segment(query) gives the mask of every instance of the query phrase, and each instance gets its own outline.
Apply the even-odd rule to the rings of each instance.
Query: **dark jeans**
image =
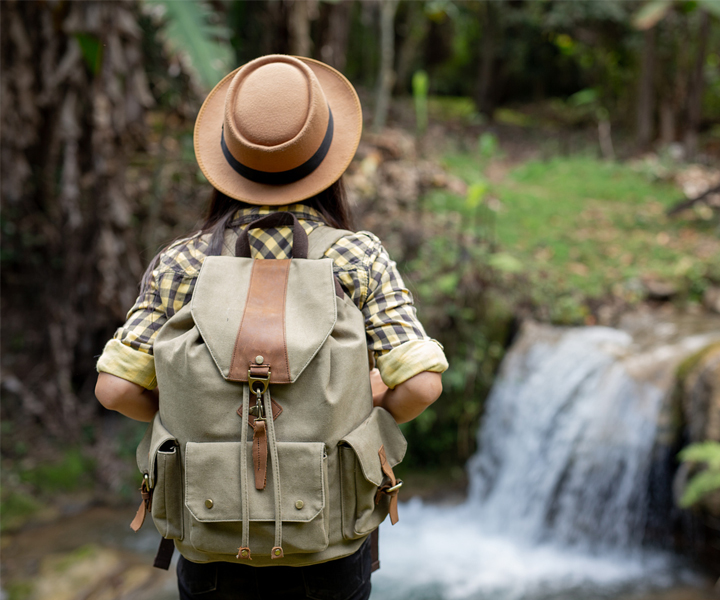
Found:
[[[220,562],[200,564],[180,558],[177,569],[180,600],[368,600],[371,590],[371,547],[369,537],[358,551],[350,556],[320,564],[303,567],[252,567],[246,564]]]

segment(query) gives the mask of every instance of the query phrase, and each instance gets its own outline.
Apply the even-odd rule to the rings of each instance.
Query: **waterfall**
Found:
[[[537,329],[531,333],[526,331],[522,346],[511,351],[489,399],[487,413],[479,437],[480,451],[470,463],[471,483],[470,501],[479,507],[479,516],[490,529],[509,531],[538,541],[548,537],[563,542],[631,548],[641,545],[646,514],[648,480],[659,414],[666,391],[649,382],[635,379],[625,363],[633,341],[629,334],[613,329],[596,327],[563,331]]]
[[[673,388],[675,371],[680,361],[720,336],[717,329],[691,335],[687,327],[651,321],[638,328],[613,329],[604,327],[562,328],[526,323],[505,358],[488,400],[478,438],[478,453],[467,463],[470,482],[467,502],[457,507],[437,507],[411,502],[401,506],[401,521],[396,531],[384,524],[381,533],[381,562],[388,570],[378,572],[375,599],[508,599],[576,597],[579,588],[583,599],[613,597],[607,590],[669,585],[689,575],[675,566],[675,557],[642,548],[649,507],[648,491],[654,452],[667,400]]]

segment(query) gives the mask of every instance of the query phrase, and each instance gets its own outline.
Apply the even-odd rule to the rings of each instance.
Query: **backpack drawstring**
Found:
[[[267,389],[263,392],[264,410],[264,418],[267,424],[268,436],[268,443],[270,451],[270,460],[273,471],[273,487],[275,511],[275,545],[271,551],[271,559],[278,559],[284,557],[282,546],[282,513],[279,463],[274,425],[274,416],[272,410],[272,401],[269,390]],[[249,545],[249,481],[247,463],[247,443],[248,439],[247,426],[249,422],[250,386],[244,386],[242,412],[241,453],[240,464],[242,496],[242,531],[241,546],[238,550],[237,559],[252,560]]]
[[[241,504],[242,528],[242,536],[241,546],[238,550],[237,559],[252,560],[249,545],[249,494],[247,460],[247,443],[248,439],[247,424],[249,423],[250,389],[249,385],[243,387],[242,423],[241,436],[240,461],[241,488],[242,498]]]
[[[271,552],[271,559],[278,559],[284,556],[282,545],[282,509],[280,479],[280,472],[274,424],[274,419],[269,388],[264,393],[265,415],[268,431],[268,441],[270,448],[270,458],[273,471],[273,486],[275,510],[275,545]]]

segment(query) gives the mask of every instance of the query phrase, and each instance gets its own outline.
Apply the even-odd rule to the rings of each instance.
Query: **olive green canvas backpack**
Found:
[[[143,501],[132,527],[138,529],[147,510],[164,539],[155,565],[167,568],[174,545],[188,560],[243,562],[253,566],[314,564],[352,554],[390,513],[394,524],[397,518],[397,493],[401,483],[391,469],[403,459],[407,444],[390,413],[372,404],[364,315],[344,293],[334,275],[332,260],[322,256],[331,245],[349,232],[320,225],[308,237],[292,213],[277,212],[255,221],[239,235],[234,256],[212,256],[205,258],[190,303],[173,315],[159,331],[153,348],[161,406],[137,451],[137,463],[143,475]],[[248,229],[293,224],[293,259],[250,259]]]

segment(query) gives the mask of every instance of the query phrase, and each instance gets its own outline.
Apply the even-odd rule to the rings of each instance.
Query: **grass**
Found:
[[[588,299],[616,296],[632,303],[644,295],[644,285],[648,280],[660,281],[675,288],[684,300],[698,301],[709,282],[720,280],[720,242],[717,235],[717,222],[667,218],[664,211],[683,195],[672,183],[651,180],[628,165],[602,161],[589,156],[557,157],[547,161],[530,161],[513,168],[503,177],[489,184],[483,175],[489,163],[471,154],[452,154],[444,158],[445,167],[470,185],[483,183],[487,188],[483,210],[475,213],[469,200],[440,191],[429,194],[425,201],[436,211],[457,211],[490,233],[503,254],[497,265],[522,276],[528,282],[535,300],[559,307],[570,298],[581,304]],[[587,310],[575,305],[566,315],[556,314],[554,321],[581,321]]]
[[[70,448],[59,451],[57,459],[53,461],[36,462],[27,460],[4,460],[2,472],[2,493],[0,497],[0,511],[2,518],[0,528],[3,532],[17,528],[35,516],[56,499],[58,494],[75,492],[82,489],[90,488],[93,484],[94,461],[84,456],[79,448]]]

